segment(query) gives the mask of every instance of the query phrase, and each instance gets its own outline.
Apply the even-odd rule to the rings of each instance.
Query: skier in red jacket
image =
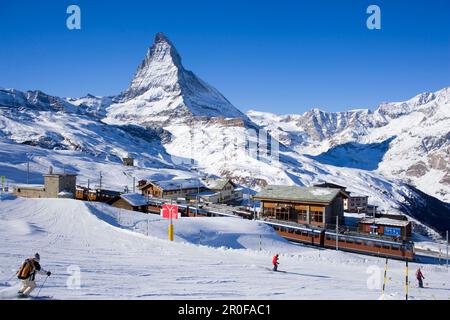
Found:
[[[277,254],[273,257],[272,261],[273,265],[273,271],[277,271],[278,264],[279,264],[278,260],[279,254]]]
[[[416,272],[416,277],[418,281],[419,285],[419,288],[423,288],[423,283],[422,279],[426,279],[425,278],[422,273],[420,267],[419,267]]]

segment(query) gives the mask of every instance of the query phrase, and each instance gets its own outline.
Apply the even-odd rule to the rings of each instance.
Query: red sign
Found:
[[[169,219],[178,219],[178,209],[177,205],[165,204],[163,204],[161,212],[161,216],[164,218]]]

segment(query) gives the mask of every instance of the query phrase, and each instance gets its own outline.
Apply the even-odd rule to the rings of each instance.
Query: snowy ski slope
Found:
[[[381,283],[384,264],[383,259],[292,244],[281,238],[268,227],[257,222],[231,218],[185,218],[175,221],[175,242],[166,241],[167,222],[156,215],[148,215],[113,208],[103,204],[61,199],[23,199],[9,196],[0,203],[0,295],[0,299],[15,299],[18,286],[17,279],[8,280],[26,256],[40,251],[42,265],[53,272],[40,295],[61,299],[310,299],[404,299],[404,263],[397,261],[389,261],[388,278],[385,297],[380,297],[381,289],[375,285]],[[427,289],[418,289],[413,280],[409,293],[411,299],[450,299],[450,273],[440,266],[425,264],[423,270]],[[77,289],[66,287],[73,265],[81,269],[81,287]],[[271,272],[271,258],[274,253],[280,253],[280,273]],[[413,273],[418,265],[410,263],[410,279],[414,280]],[[39,286],[44,278],[40,277],[37,282]]]

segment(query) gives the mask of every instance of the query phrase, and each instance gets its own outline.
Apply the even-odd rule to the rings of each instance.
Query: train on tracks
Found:
[[[386,257],[394,259],[412,261],[414,258],[414,243],[410,241],[397,241],[362,233],[354,234],[337,233],[330,230],[324,229],[311,228],[306,226],[286,224],[267,220],[257,220],[260,222],[272,226],[277,233],[284,238],[291,241],[326,248],[358,253],[375,256]],[[195,206],[184,204],[178,204],[181,215],[186,217],[201,216],[230,216],[247,219],[254,219],[253,212],[230,209],[230,213],[226,213],[204,206],[196,212]],[[162,201],[151,201],[149,211],[155,213],[159,213],[163,203]]]
[[[376,256],[387,257],[394,259],[413,261],[414,257],[414,243],[410,241],[399,241],[383,239],[378,237],[374,237],[364,234],[343,234],[323,229],[320,230],[306,227],[289,225],[268,221],[260,221],[272,226],[279,235],[288,240],[321,247]]]

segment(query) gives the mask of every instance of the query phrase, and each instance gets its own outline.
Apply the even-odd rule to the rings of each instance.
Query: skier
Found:
[[[416,277],[418,281],[419,285],[419,288],[425,288],[423,287],[423,283],[422,279],[426,279],[425,278],[422,273],[420,267],[419,267],[416,272]]]
[[[17,272],[17,275],[20,280],[22,280],[22,286],[18,292],[20,297],[26,297],[30,295],[30,294],[36,286],[35,278],[35,274],[38,273],[44,275],[50,276],[52,272],[44,270],[39,264],[40,258],[39,253],[35,253],[34,257],[27,258],[23,263],[21,267]]]
[[[279,254],[277,254],[273,257],[272,261],[273,265],[273,271],[277,271],[278,264],[279,264],[278,260]]]

